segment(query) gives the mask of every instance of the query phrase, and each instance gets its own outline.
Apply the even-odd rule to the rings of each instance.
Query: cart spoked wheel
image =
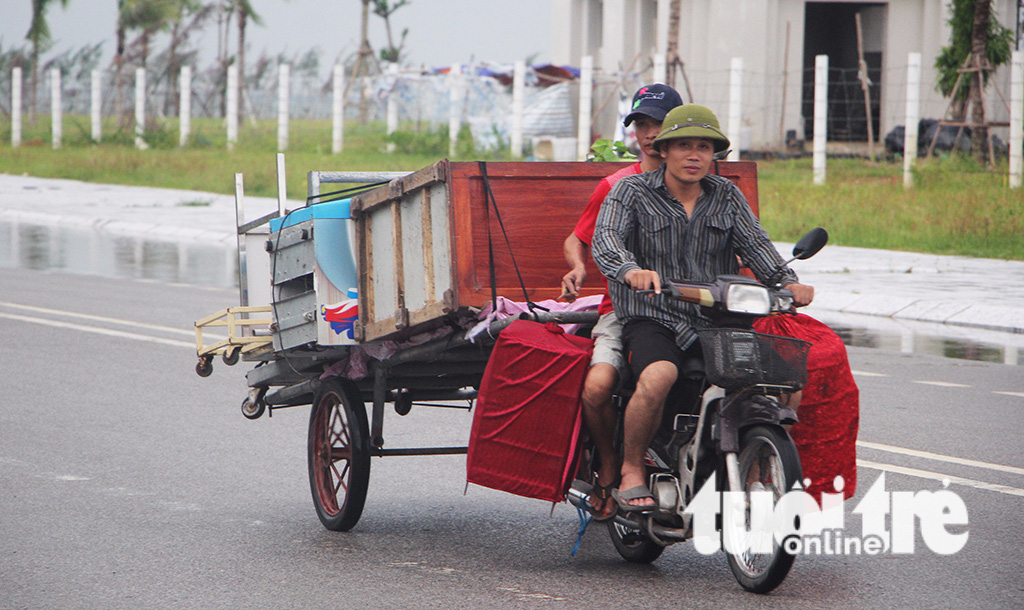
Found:
[[[308,468],[313,501],[319,519],[327,529],[335,531],[348,531],[359,521],[366,498],[370,469],[370,451],[367,415],[360,392],[349,381],[329,380],[323,383],[314,398],[310,418],[308,438]]]

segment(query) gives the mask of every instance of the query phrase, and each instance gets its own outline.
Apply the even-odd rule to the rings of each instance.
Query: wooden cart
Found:
[[[390,447],[385,444],[383,421],[387,405],[403,416],[414,406],[455,406],[469,411],[497,335],[512,319],[494,321],[471,342],[467,329],[496,294],[515,301],[535,302],[557,297],[565,266],[561,248],[600,179],[622,168],[621,163],[457,163],[444,160],[414,173],[309,172],[309,206],[245,222],[240,188],[238,210],[240,304],[196,322],[199,374],[209,374],[214,354],[222,354],[228,365],[239,359],[257,364],[246,375],[250,391],[241,408],[250,420],[279,408],[312,405],[307,442],[310,486],[318,517],[329,530],[348,530],[356,524],[364,506],[372,456],[464,454],[467,447]],[[737,182],[757,212],[756,167],[752,162],[719,163],[717,172]],[[541,322],[595,323],[597,312],[555,313],[534,310],[532,316]],[[344,199],[323,190],[324,185],[378,183],[378,187]],[[228,328],[229,338],[206,345],[201,331],[214,326]],[[602,284],[594,280],[585,295],[599,293]],[[596,279],[600,274],[590,261],[587,275]]]

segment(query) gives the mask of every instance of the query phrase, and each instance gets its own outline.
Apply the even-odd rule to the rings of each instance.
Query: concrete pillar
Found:
[[[342,64],[336,64],[333,69],[333,89],[332,112],[332,150],[333,154],[338,154],[342,152],[343,148],[344,98],[344,69]]]
[[[62,140],[62,118],[61,95],[61,74],[59,68],[52,68],[50,72],[51,80],[51,116],[52,146],[55,150],[61,148]]]
[[[523,155],[524,142],[523,129],[523,119],[525,99],[525,89],[526,67],[525,61],[519,60],[514,63],[513,82],[512,111],[512,121],[510,139],[512,157],[519,160]]]
[[[136,134],[135,144],[138,149],[145,149],[146,145],[143,139],[145,124],[145,99],[146,73],[144,68],[137,68],[135,75],[135,136]]]
[[[1010,105],[1011,103],[1009,166],[1009,188],[1020,188],[1022,184],[1022,157],[1024,153],[1024,52],[1017,50],[1012,53],[1011,68]]]
[[[731,144],[731,150],[727,158],[730,161],[740,161],[742,126],[742,93],[743,59],[735,56],[731,60],[730,71],[730,81],[728,131],[727,135]]]
[[[906,105],[905,129],[904,144],[903,183],[905,188],[913,188],[913,169],[917,156],[920,107],[921,61],[921,53],[908,53]]]
[[[180,92],[179,107],[179,146],[184,147],[187,145],[190,134],[191,112],[191,82],[192,74],[190,66],[185,66],[181,68],[179,79]]]
[[[22,125],[22,70],[19,66],[12,69],[12,110],[11,114],[12,124],[11,143],[13,148],[19,147],[21,143]]]
[[[238,69],[237,65],[233,64],[227,67],[226,111],[227,127],[227,146],[228,150],[233,150],[238,138],[238,90],[239,84]]]
[[[815,59],[814,117],[813,154],[813,183],[819,185],[824,184],[826,179],[826,155],[828,120],[827,107],[828,67],[828,55],[818,55]]]
[[[577,160],[586,161],[591,145],[591,120],[593,101],[593,81],[594,77],[593,56],[587,55],[582,58],[581,67],[577,145]]]
[[[277,145],[279,153],[287,150],[289,142],[289,121],[290,99],[290,65],[282,63],[279,67],[278,116],[278,128]]]
[[[453,65],[450,70],[449,77],[449,157],[455,157],[458,133],[461,127],[461,65]]]
[[[101,85],[101,74],[99,70],[91,70],[91,139],[98,144],[101,140],[102,120]]]

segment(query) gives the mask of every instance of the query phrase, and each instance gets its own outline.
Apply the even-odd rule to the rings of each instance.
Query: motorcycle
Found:
[[[720,276],[712,283],[663,282],[662,291],[670,297],[700,305],[715,327],[698,331],[704,357],[703,388],[696,413],[688,404],[666,404],[663,424],[647,452],[645,463],[655,508],[647,513],[619,513],[607,523],[613,544],[625,561],[647,564],[657,559],[668,545],[693,539],[699,529],[694,504],[700,489],[713,482],[715,491],[740,494],[719,494],[718,514],[715,523],[732,572],[743,589],[764,594],[776,588],[787,577],[795,558],[788,539],[797,535],[792,529],[783,536],[772,535],[770,544],[753,544],[751,538],[756,534],[751,506],[758,491],[769,492],[774,504],[802,478],[800,458],[786,427],[797,422],[797,415],[786,401],[806,384],[808,341],[756,333],[750,328],[756,318],[793,312],[793,294],[776,283],[769,287],[745,276]],[[592,470],[593,451],[588,451],[569,493],[570,502],[583,510],[589,506],[591,485],[585,480]],[[807,234],[794,246],[793,257],[775,272],[776,277],[789,262],[810,258],[827,244],[828,232],[818,227]],[[724,501],[727,496],[744,498],[737,527],[731,528]],[[630,395],[622,391],[612,399],[619,415],[617,449],[621,451],[622,416]],[[727,529],[749,539],[725,541]]]

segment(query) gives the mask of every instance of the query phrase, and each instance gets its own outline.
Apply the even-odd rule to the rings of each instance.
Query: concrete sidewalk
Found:
[[[950,328],[989,330],[1007,333],[1024,333],[1024,262],[886,251],[829,245],[814,258],[792,264],[803,282],[816,287],[816,299],[807,312],[825,318],[841,315],[866,316],[870,318],[943,324]],[[181,190],[93,184],[70,180],[44,179],[0,174],[0,222],[30,224],[89,227],[102,231],[166,241],[202,242],[234,249],[236,220],[233,196]],[[278,208],[275,199],[246,197],[246,220],[251,220]],[[792,244],[779,243],[780,252],[788,259]],[[286,207],[293,209],[304,205],[302,200],[290,200]]]

